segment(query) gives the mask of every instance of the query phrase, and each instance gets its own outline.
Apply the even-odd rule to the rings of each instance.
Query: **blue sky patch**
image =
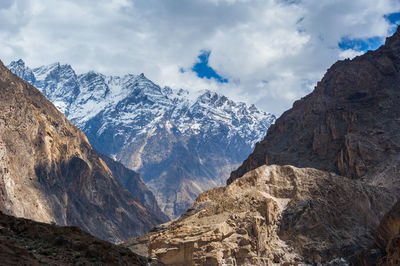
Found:
[[[350,39],[346,37],[345,37],[343,38],[342,38],[338,45],[341,49],[345,50],[349,49],[353,49],[353,50],[366,52],[368,50],[374,50],[376,49],[383,44],[385,38],[381,37],[374,37],[366,39]]]
[[[213,78],[222,83],[227,83],[228,79],[224,78],[217,74],[215,70],[208,65],[208,60],[211,53],[211,51],[208,51],[202,50],[199,56],[198,57],[199,61],[194,64],[192,68],[193,71],[196,72],[197,76],[201,78],[205,78],[209,79]]]
[[[396,24],[397,26],[400,22],[400,12],[396,12],[398,13],[393,13],[385,15],[384,18],[390,22],[392,24]]]
[[[349,49],[353,49],[353,50],[365,52],[369,50],[374,50],[378,48],[384,43],[385,39],[385,37],[373,37],[365,39],[351,39],[347,37],[345,37],[341,39],[341,40],[338,44],[339,48],[343,49],[344,50]],[[393,13],[385,15],[384,18],[391,24],[395,25],[392,31],[387,35],[392,35],[396,30],[398,24],[399,26],[400,22],[400,12],[396,12],[398,13]]]

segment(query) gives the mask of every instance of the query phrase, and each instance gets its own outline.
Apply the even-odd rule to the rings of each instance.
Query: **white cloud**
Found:
[[[340,59],[353,59],[355,57],[363,54],[363,52],[354,50],[352,49],[348,49],[341,51],[339,54]]]
[[[0,26],[0,58],[6,63],[22,57],[31,67],[59,61],[69,63],[80,72],[95,70],[109,74],[144,73],[158,84],[197,90],[208,88],[218,90],[233,98],[256,104],[265,110],[280,113],[289,107],[294,100],[307,94],[331,64],[339,59],[359,55],[357,51],[339,49],[337,44],[343,38],[367,38],[377,36],[387,36],[392,27],[382,15],[400,11],[399,1],[383,0],[329,0],[325,1],[315,0],[292,1],[286,0],[188,0],[101,0],[97,1],[81,0],[8,0],[0,2],[0,15],[2,19]],[[229,79],[229,83],[221,84],[214,80],[200,79],[192,71],[180,72],[181,67],[189,71],[201,50],[210,50],[209,64],[221,75]]]

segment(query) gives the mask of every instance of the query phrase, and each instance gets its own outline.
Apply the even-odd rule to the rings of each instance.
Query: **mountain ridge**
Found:
[[[400,114],[396,104],[400,96],[398,85],[398,71],[400,64],[400,55],[398,47],[400,42],[400,29],[394,35],[386,39],[386,44],[375,51],[370,51],[351,60],[341,60],[332,65],[312,93],[295,102],[292,108],[285,112],[268,131],[263,141],[257,144],[253,152],[238,169],[232,172],[228,180],[228,184],[245,173],[264,164],[289,164],[299,167],[311,167],[327,171],[332,171],[343,176],[359,179],[364,178],[371,182],[382,183],[385,178],[381,176],[380,181],[371,177],[379,172],[391,172],[399,164],[400,140],[396,131]],[[399,181],[391,180],[396,183],[396,187],[400,187]],[[384,185],[390,188],[390,183]]]
[[[11,70],[35,85],[86,134],[91,144],[100,152],[120,162],[128,168],[140,172],[146,184],[156,197],[160,207],[170,218],[174,218],[190,206],[197,195],[210,188],[224,184],[230,172],[240,164],[252,150],[254,143],[260,140],[269,126],[275,120],[275,116],[259,110],[253,105],[237,103],[218,93],[206,90],[195,95],[184,89],[174,90],[168,87],[159,87],[143,75],[107,76],[92,71],[84,74],[76,74],[70,66],[57,63],[32,69],[28,68],[22,60],[12,62],[9,66]]]

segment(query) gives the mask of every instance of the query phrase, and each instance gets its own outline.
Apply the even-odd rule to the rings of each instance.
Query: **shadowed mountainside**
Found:
[[[345,60],[337,62],[330,68],[311,94],[294,103],[292,109],[287,111],[270,127],[264,140],[257,144],[254,151],[237,170],[231,173],[228,184],[245,173],[264,164],[288,164],[300,167],[311,167],[322,170],[331,171],[349,178],[363,178],[375,184],[399,191],[400,185],[400,179],[391,177],[399,175],[400,151],[400,109],[398,105],[400,101],[400,34],[399,30],[391,37],[387,38],[385,45],[374,51],[370,51],[351,60]]]

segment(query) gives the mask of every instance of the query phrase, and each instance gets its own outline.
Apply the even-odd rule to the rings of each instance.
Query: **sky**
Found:
[[[360,55],[369,49],[376,49],[393,33],[400,22],[400,0],[189,0],[0,0],[0,59],[6,64],[21,58],[31,68],[56,62],[69,63],[79,74],[93,70],[109,75],[138,74],[143,73],[150,79],[161,86],[167,86],[195,91],[207,89],[215,90],[235,100],[254,104],[263,110],[279,115],[292,106],[294,101],[310,93],[326,71],[335,61]]]

